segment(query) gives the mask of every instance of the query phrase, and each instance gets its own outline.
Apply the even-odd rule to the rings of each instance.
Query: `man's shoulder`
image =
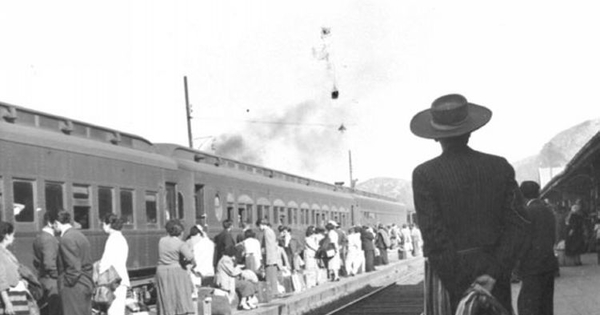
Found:
[[[34,240],[34,244],[57,243],[59,243],[59,239],[55,237],[44,231],[40,231]]]
[[[482,152],[474,150],[468,150],[465,154],[465,158],[481,164],[486,164],[493,165],[499,167],[511,167],[508,161],[504,157],[492,154]],[[423,172],[426,173],[437,170],[444,166],[453,161],[456,161],[456,159],[452,159],[443,154],[436,157],[426,161],[418,165],[414,170],[415,173]]]
[[[473,154],[482,160],[491,163],[495,163],[507,165],[510,165],[506,158],[501,156],[482,152],[473,150]]]
[[[85,243],[89,244],[89,242],[86,236],[80,230],[73,228],[71,228],[65,232],[63,236],[61,236],[60,241],[61,244],[66,242],[81,243]]]

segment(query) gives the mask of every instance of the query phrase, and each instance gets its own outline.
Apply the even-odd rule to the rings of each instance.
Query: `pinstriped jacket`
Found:
[[[475,151],[465,145],[447,149],[439,156],[418,166],[413,172],[413,190],[415,207],[424,242],[424,254],[452,296],[459,297],[479,275],[487,274],[497,279],[510,272],[517,255],[519,238],[523,236],[527,224],[523,208],[523,199],[517,185],[513,168],[504,158]],[[466,252],[480,253],[476,255],[462,255]]]

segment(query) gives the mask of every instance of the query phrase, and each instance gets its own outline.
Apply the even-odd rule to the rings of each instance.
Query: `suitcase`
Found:
[[[278,281],[281,286],[283,286],[285,293],[290,293],[294,292],[293,287],[291,275],[284,275],[278,274]]]
[[[257,295],[257,297],[260,303],[267,303],[271,302],[271,301],[273,294],[270,289],[270,286],[267,285],[267,282],[263,281],[259,281],[257,286],[258,290]]]
[[[198,310],[197,315],[204,315],[204,309],[210,309],[210,314],[207,311],[207,315],[231,315],[232,313],[232,309],[228,298],[224,296],[218,296],[213,294],[198,301]],[[210,298],[210,307],[206,307],[208,306],[204,305],[208,303],[208,298]]]

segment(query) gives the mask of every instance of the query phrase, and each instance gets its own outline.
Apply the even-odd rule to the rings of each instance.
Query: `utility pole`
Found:
[[[349,150],[349,168],[350,184],[350,188],[353,189],[355,188],[355,183],[353,177],[352,159],[351,150]]]
[[[191,111],[188,97],[188,93],[187,76],[184,76],[184,88],[185,92],[186,112],[187,120],[188,136],[189,148],[193,149],[193,140],[191,126]]]

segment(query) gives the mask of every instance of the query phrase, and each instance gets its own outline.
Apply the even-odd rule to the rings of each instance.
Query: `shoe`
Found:
[[[240,303],[238,308],[241,310],[248,310],[252,309],[250,305],[248,305],[248,303],[244,301]]]

